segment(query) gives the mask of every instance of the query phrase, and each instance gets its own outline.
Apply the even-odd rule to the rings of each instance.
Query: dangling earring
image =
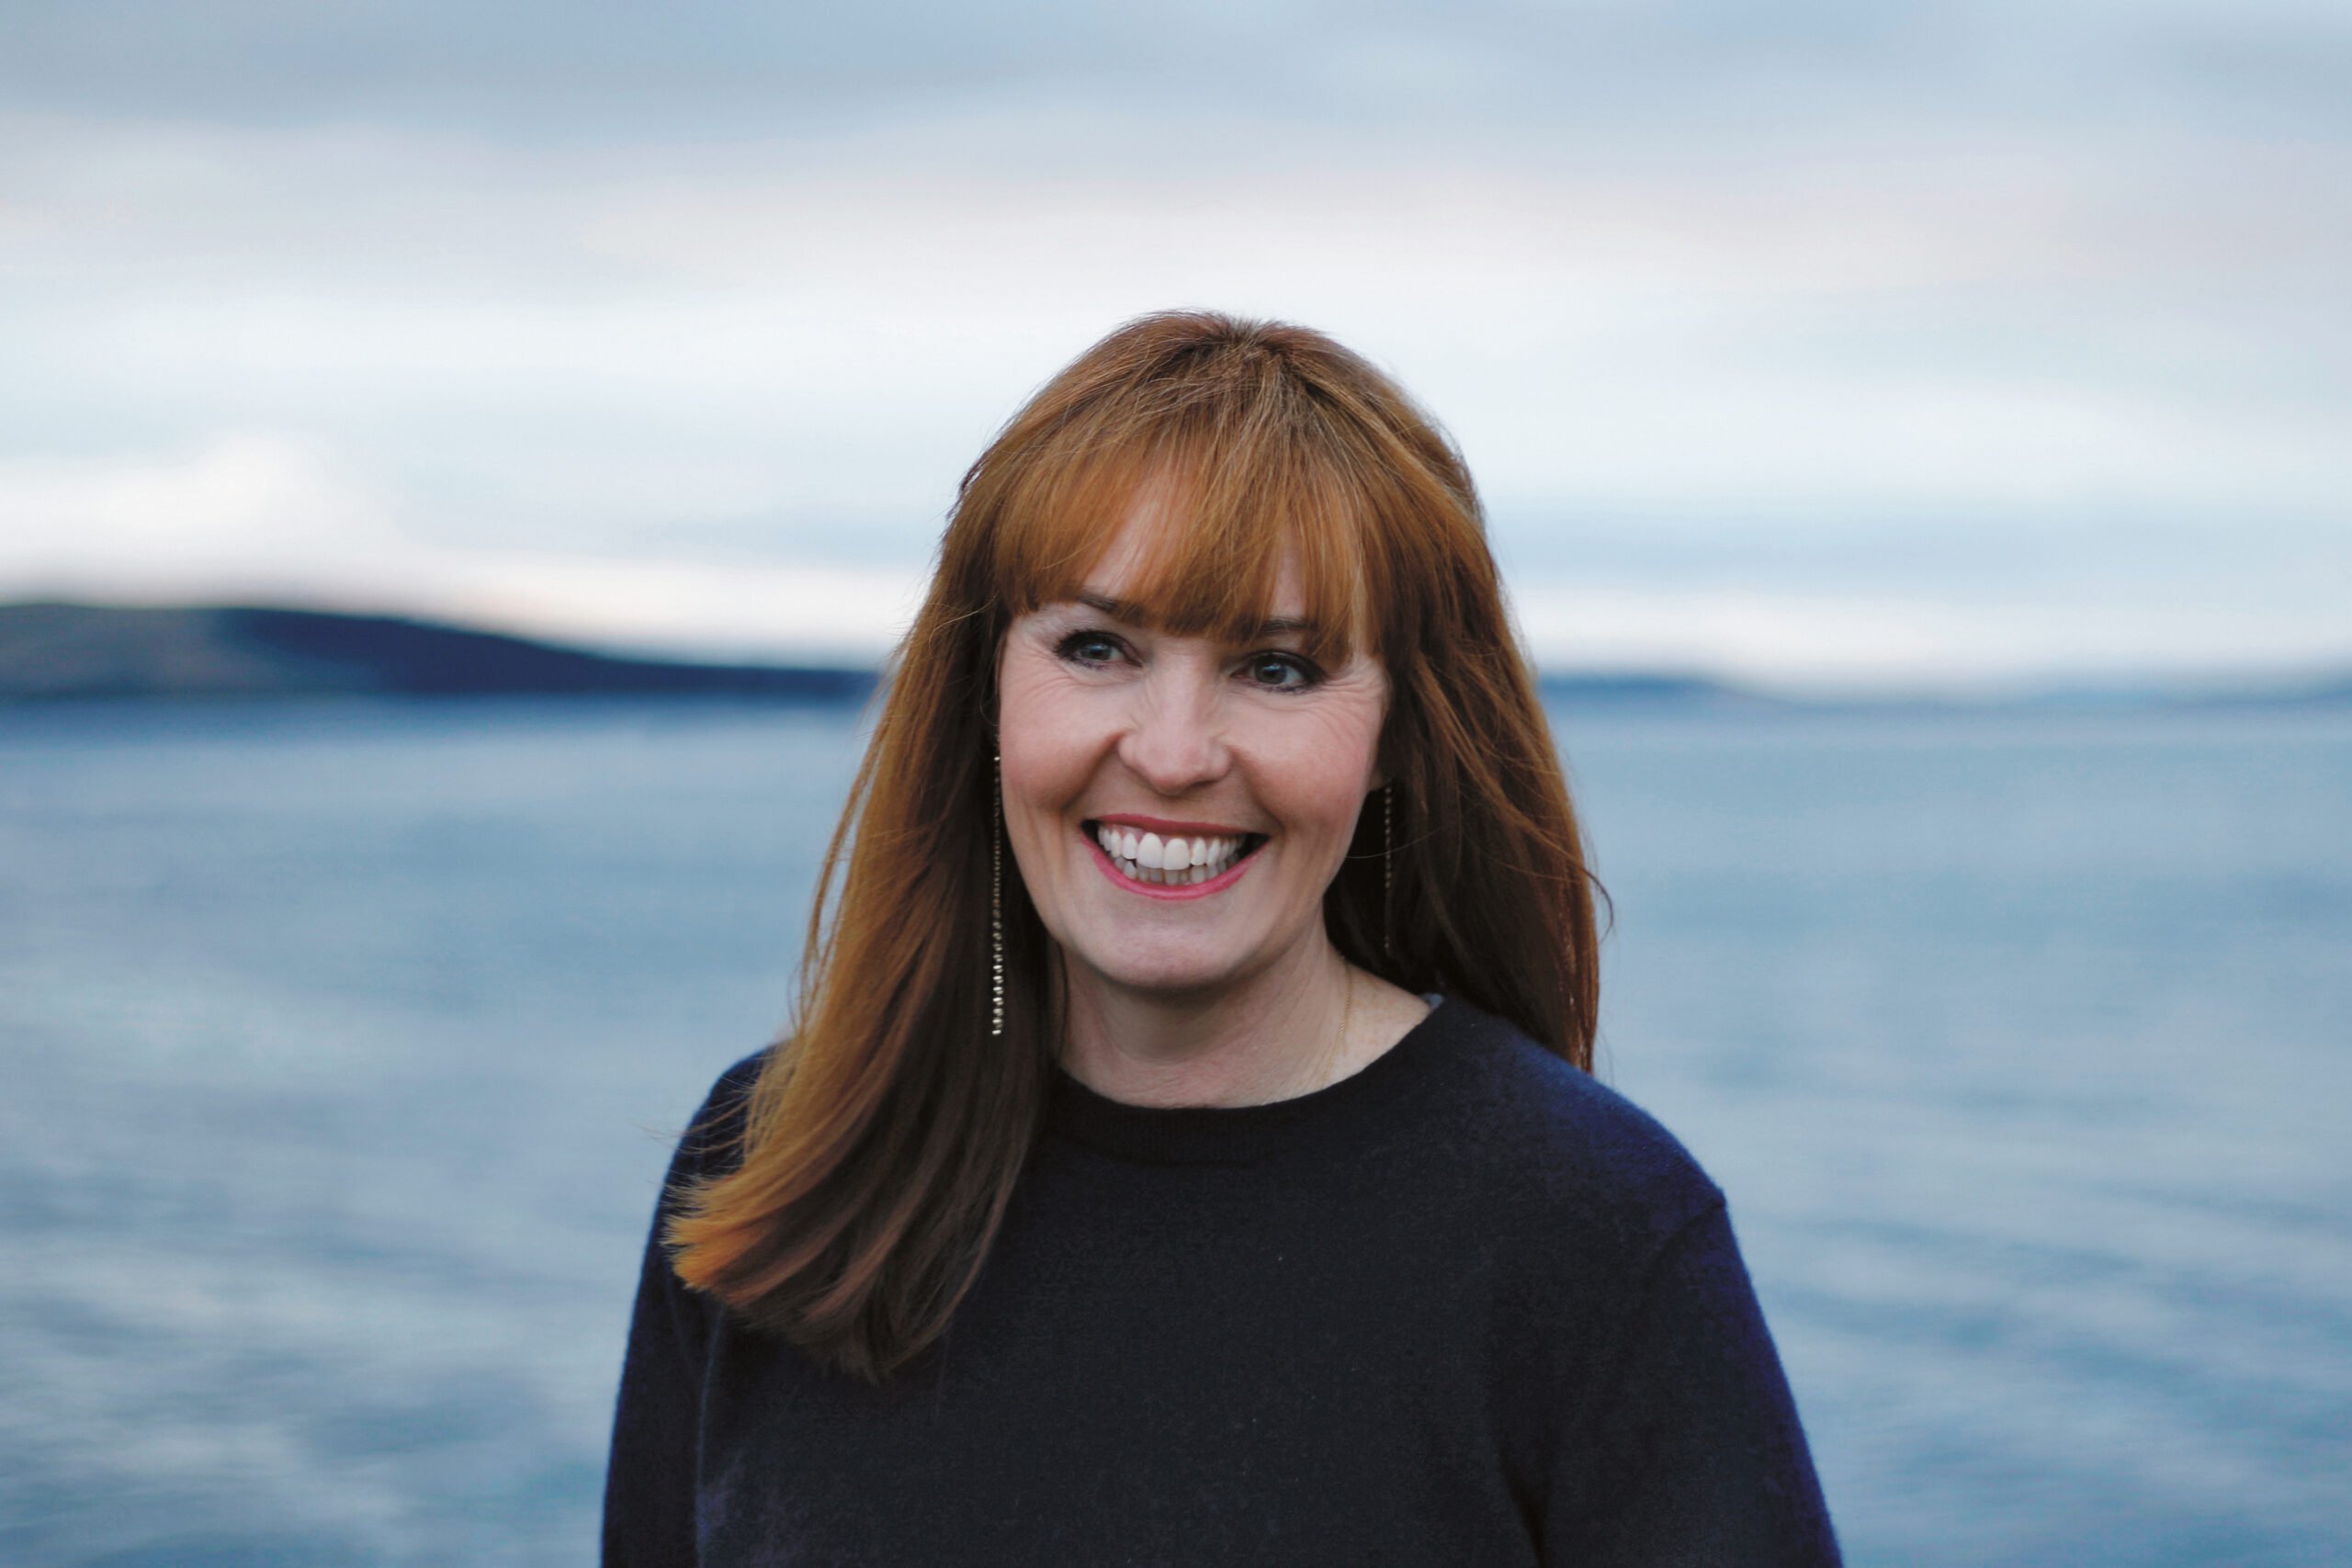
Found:
[[[1383,922],[1384,930],[1383,953],[1393,960],[1393,804],[1395,784],[1393,779],[1383,787],[1383,872],[1384,883]]]
[[[991,1037],[1001,1037],[1003,1032],[1004,1006],[1003,994],[1003,950],[1001,922],[1001,864],[1003,843],[1001,761],[1000,753],[991,760],[997,764],[992,793],[991,906],[992,992]]]

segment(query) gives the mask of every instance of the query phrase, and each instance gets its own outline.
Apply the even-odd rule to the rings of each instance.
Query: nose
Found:
[[[1183,795],[1222,777],[1231,765],[1216,674],[1191,660],[1161,660],[1134,686],[1134,699],[1117,750],[1121,761],[1157,793],[1170,797]]]

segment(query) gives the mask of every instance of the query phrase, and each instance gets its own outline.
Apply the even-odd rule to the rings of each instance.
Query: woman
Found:
[[[821,880],[788,1039],[724,1075],[681,1144],[649,1243],[619,1397],[605,1506],[606,1563],[1820,1563],[1837,1553],[1800,1427],[1714,1186],[1660,1127],[1589,1077],[1597,994],[1592,894],[1560,767],[1506,612],[1471,482],[1454,449],[1388,379],[1328,338],[1296,328],[1183,312],[1134,321],[1081,356],[1017,413],[967,475]]]

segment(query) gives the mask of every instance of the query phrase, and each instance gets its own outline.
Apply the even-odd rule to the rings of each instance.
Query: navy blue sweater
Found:
[[[1716,1187],[1653,1119],[1498,1019],[1452,998],[1352,1077],[1296,1099],[1245,1108],[1150,1108],[1113,1101],[1064,1073],[996,1244],[943,1342],[878,1388],[829,1371],[679,1283],[656,1239],[649,1241],[621,1382],[605,1500],[607,1568],[686,1564],[1099,1565],[1825,1564],[1838,1556],[1803,1433]],[[759,1066],[753,1056],[724,1075],[680,1145],[670,1182],[706,1172]]]

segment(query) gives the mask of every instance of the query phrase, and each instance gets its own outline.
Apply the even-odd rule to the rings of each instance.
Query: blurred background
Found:
[[[870,673],[911,611],[958,475],[1029,389],[1122,319],[1181,304],[1304,321],[1389,367],[1455,434],[1472,465],[1618,919],[1604,952],[1602,1074],[1676,1130],[1725,1188],[1854,1562],[2334,1564],[2352,1545],[2352,13],[2314,0],[1785,5],[565,6],[12,2],[0,17],[0,1559],[27,1564],[576,1562],[590,1558],[614,1377],[665,1145],[719,1070],[782,1023],[818,858],[854,764]]]

